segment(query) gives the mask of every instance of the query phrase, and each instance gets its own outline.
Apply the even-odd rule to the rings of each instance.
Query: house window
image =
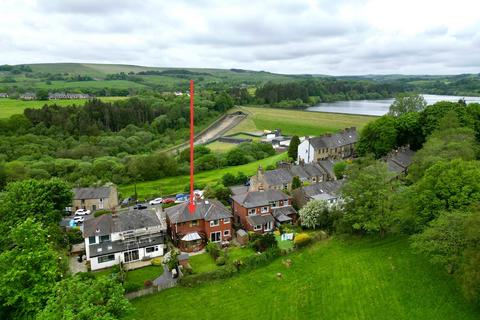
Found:
[[[103,209],[104,207],[103,198],[100,198],[99,201],[99,209]]]
[[[198,220],[195,220],[191,221],[191,222],[190,226],[193,227],[194,226],[198,226]]]
[[[114,254],[110,254],[112,255],[106,255],[98,257],[98,263],[103,263],[115,260],[115,258]]]
[[[219,230],[218,232],[214,232],[210,234],[210,238],[211,242],[220,242],[221,240],[221,233]]]
[[[110,235],[102,235],[104,236],[100,236],[100,243],[101,243],[105,242],[110,241]]]
[[[210,221],[210,227],[220,226],[219,225],[219,220],[214,220]]]
[[[267,213],[268,211],[268,207],[262,207],[261,209],[261,213]]]
[[[262,230],[262,225],[255,225],[254,227],[254,231],[258,231]]]
[[[224,230],[223,235],[226,236],[230,236],[230,230]]]
[[[137,250],[131,250],[133,251],[124,252],[124,260],[125,262],[129,262],[137,260],[139,260],[139,251]]]
[[[94,236],[90,236],[89,239],[89,244],[95,244],[96,242],[96,237]]]
[[[271,231],[273,228],[273,223],[271,222],[267,222],[265,225],[265,231]]]
[[[256,213],[256,209],[254,208],[252,209],[248,209],[248,215],[255,215]]]
[[[159,247],[157,246],[153,246],[151,247],[147,247],[146,249],[146,253],[151,253],[157,251],[159,251]]]
[[[288,185],[286,184],[284,184],[283,187],[284,190],[287,190],[288,189]]]
[[[224,218],[223,221],[224,224],[229,224],[230,222],[230,218]]]

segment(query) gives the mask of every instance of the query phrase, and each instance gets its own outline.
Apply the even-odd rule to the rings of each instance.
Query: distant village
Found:
[[[190,199],[185,195],[154,199],[147,203],[128,207],[130,198],[123,201],[127,208],[121,208],[116,187],[112,185],[98,188],[75,188],[73,205],[69,210],[76,213],[73,219],[61,222],[65,228],[80,225],[83,232],[84,244],[74,246],[72,252],[84,257],[80,263],[84,267],[87,260],[91,270],[103,269],[117,264],[148,263],[150,259],[164,255],[168,251],[167,244],[175,246],[186,256],[203,251],[207,242],[214,242],[227,247],[232,241],[240,245],[248,242],[249,234],[253,233],[260,234],[270,233],[286,224],[296,224],[298,220],[298,210],[311,200],[325,201],[327,205],[341,208],[342,202],[341,188],[346,178],[336,176],[333,168],[338,161],[349,161],[356,157],[355,146],[358,140],[357,129],[352,127],[336,133],[313,137],[302,137],[298,149],[298,156],[295,162],[280,162],[273,171],[259,166],[255,175],[251,176],[248,183],[231,187],[230,208],[216,199],[205,199],[201,190],[195,192],[195,211],[191,214],[188,207]],[[392,152],[384,158],[388,168],[398,176],[406,174],[414,153],[406,146]],[[279,129],[264,134],[263,143],[271,143],[279,149],[288,146],[291,138],[282,136]],[[108,213],[95,217],[91,213],[109,209]],[[294,179],[300,180],[300,185],[294,186]]]

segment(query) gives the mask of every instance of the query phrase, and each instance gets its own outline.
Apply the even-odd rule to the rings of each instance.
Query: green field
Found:
[[[288,110],[257,107],[239,107],[234,110],[240,110],[250,115],[237,126],[227,133],[232,134],[239,132],[252,132],[262,130],[272,130],[277,128],[281,129],[283,134],[288,135],[319,135],[328,132],[337,131],[344,128],[353,126],[360,130],[366,123],[377,118],[373,116],[340,114],[319,112],[311,112],[299,110]]]
[[[364,239],[344,242],[336,239],[316,244],[304,250],[290,255],[293,264],[288,269],[282,262],[282,258],[278,259],[267,266],[253,271],[243,273],[230,279],[204,284],[194,288],[173,288],[160,293],[132,300],[135,310],[127,319],[325,319],[363,319],[408,320],[479,319],[480,310],[467,303],[458,289],[453,279],[441,268],[433,266],[425,259],[412,253],[408,245],[408,240],[403,238],[389,238],[382,241],[378,240]],[[282,273],[281,279],[276,276],[278,272]]]
[[[46,104],[51,105],[56,104],[60,106],[66,106],[75,104],[78,105],[83,105],[87,99],[76,99],[54,100],[40,101],[36,100],[30,101],[26,101],[14,99],[0,99],[0,118],[8,118],[12,115],[17,114],[22,114],[24,109],[29,108],[41,108]],[[122,99],[126,99],[126,97],[98,97],[103,101],[107,102]]]
[[[216,153],[224,153],[236,147],[237,146],[236,144],[223,142],[217,141],[215,141],[206,145],[209,149]]]
[[[138,197],[141,199],[147,198],[151,198],[162,195],[167,195],[182,192],[189,182],[189,175],[185,175],[181,176],[169,177],[157,180],[145,182],[136,183]],[[261,165],[265,168],[269,165],[275,164],[279,161],[285,159],[287,153],[282,153],[271,157],[247,164],[234,167],[228,167],[220,169],[201,172],[195,175],[195,183],[203,184],[214,183],[220,181],[223,175],[227,173],[235,173],[242,172],[247,175],[253,175],[257,170],[259,165]],[[127,197],[133,195],[135,186],[134,184],[130,184],[118,187],[122,197]]]

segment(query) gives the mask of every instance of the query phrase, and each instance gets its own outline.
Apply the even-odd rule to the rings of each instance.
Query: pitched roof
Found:
[[[232,195],[242,194],[248,192],[249,187],[247,186],[242,185],[239,185],[235,186],[231,186],[230,189],[232,193]]]
[[[105,235],[117,232],[120,232],[162,225],[162,224],[154,209],[147,209],[143,210],[127,211],[112,216],[112,214],[105,214],[95,218],[85,220],[83,232],[84,237],[97,236]]]
[[[273,170],[270,170],[263,173],[264,178],[266,183],[270,185],[279,185],[288,184],[292,182],[293,176],[288,170],[284,169],[277,169]]]
[[[295,165],[290,167],[290,170],[293,176],[297,176],[302,180],[307,180],[313,177],[324,176],[322,175],[327,174],[326,170],[316,163],[307,163],[309,164]]]
[[[277,220],[281,222],[289,221],[293,219],[290,217],[289,216],[297,213],[295,209],[291,206],[284,206],[286,207],[272,208],[272,216]]]
[[[100,187],[98,188],[75,188],[73,189],[74,195],[74,200],[93,199],[108,198],[110,195],[112,188],[110,187]]]
[[[323,194],[337,195],[340,189],[343,184],[344,180],[335,180],[333,181],[325,181],[310,185],[302,188],[306,196],[311,197],[318,196],[316,195]]]
[[[323,136],[311,138],[309,139],[310,143],[314,149],[327,148],[333,148],[351,144],[356,143],[358,139],[356,128],[352,127],[353,128],[347,128],[338,133],[323,135]]]
[[[289,199],[291,197],[280,191],[276,190],[269,189],[264,191],[252,191],[242,194],[232,196],[233,200],[241,205],[246,208],[250,208],[268,205],[270,201],[274,201],[285,200]]]
[[[390,171],[399,172],[403,172],[410,166],[413,161],[413,156],[415,155],[415,151],[413,151],[408,147],[402,147],[397,150],[395,150],[386,156],[387,165]]]
[[[334,165],[339,161],[335,161],[331,159],[326,159],[324,160],[319,160],[318,162],[319,166],[320,166],[327,172],[330,177],[334,178],[335,177],[334,168],[333,170]]]
[[[275,221],[271,214],[266,214],[264,215],[257,215],[247,216],[247,222],[251,225],[253,226],[258,225],[265,224],[268,222],[273,222]]]
[[[195,211],[191,214],[188,207],[188,202],[187,202],[168,208],[165,210],[170,222],[175,223],[191,221],[196,220],[204,220],[208,221],[220,219],[225,218],[231,218],[232,216],[231,212],[219,201],[215,199],[207,199],[200,201],[196,202]]]

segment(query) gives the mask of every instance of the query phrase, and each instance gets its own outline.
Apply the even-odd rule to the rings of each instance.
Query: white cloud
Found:
[[[0,5],[0,63],[74,62],[122,63],[157,66],[238,68],[287,73],[350,74],[383,73],[437,74],[479,72],[480,60],[480,22],[476,16],[480,8],[478,1],[458,0],[454,1],[430,0],[342,0],[338,1],[322,0],[213,1],[95,0],[1,0]]]

